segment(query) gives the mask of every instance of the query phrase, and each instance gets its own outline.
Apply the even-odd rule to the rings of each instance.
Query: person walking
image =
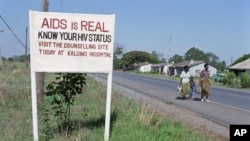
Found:
[[[190,100],[194,99],[192,97],[193,93],[196,89],[196,84],[194,80],[194,78],[192,75],[190,78],[190,89],[189,96],[189,100]]]
[[[127,71],[126,70],[126,65],[124,63],[123,68],[123,72]]]
[[[201,89],[201,102],[211,102],[208,99],[208,98],[210,95],[210,90],[211,84],[209,78],[210,78],[210,74],[209,69],[208,71],[209,66],[206,62],[204,65],[204,69],[200,72],[200,78],[199,82]]]
[[[179,85],[182,89],[180,95],[184,100],[186,99],[186,95],[189,94],[190,90],[190,75],[189,68],[188,66],[184,66],[184,70],[181,72],[180,79],[180,83]]]

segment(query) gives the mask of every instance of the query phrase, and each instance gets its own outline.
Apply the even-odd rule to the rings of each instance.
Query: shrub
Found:
[[[226,76],[222,81],[223,84],[225,85],[229,85],[230,87],[234,87],[238,88],[242,87],[240,85],[240,79],[235,76],[237,75],[233,72],[228,72]]]
[[[242,88],[246,88],[250,87],[250,79],[249,75],[245,72],[243,73],[241,73],[240,78],[240,83]]]
[[[73,126],[71,126],[70,116],[71,114],[71,105],[73,105],[77,94],[82,94],[82,92],[86,84],[86,74],[76,73],[56,73],[56,80],[53,81],[47,85],[45,94],[49,103],[50,103],[54,112],[54,116],[57,117],[58,121],[59,129],[63,132],[67,132],[73,130]],[[45,125],[49,125],[49,121],[50,121],[47,108],[43,114],[44,116]],[[47,126],[46,133],[48,138],[52,137],[50,132],[51,130],[49,126]]]

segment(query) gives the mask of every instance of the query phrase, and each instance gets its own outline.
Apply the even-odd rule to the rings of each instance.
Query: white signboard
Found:
[[[114,34],[115,19],[115,15],[104,15],[82,14],[57,13],[45,12],[39,12],[31,11],[29,17],[30,15],[30,42],[31,66],[34,71],[41,72],[108,72],[112,72],[113,56]]]
[[[29,11],[30,42],[31,70],[32,98],[32,107],[33,131],[34,141],[38,141],[37,97],[35,72],[81,72],[108,73],[108,78],[106,108],[105,127],[104,140],[108,141],[109,137],[110,120],[111,102],[112,79],[113,61],[114,30],[115,26],[115,15],[106,15],[84,14],[58,13],[50,12],[45,12]]]

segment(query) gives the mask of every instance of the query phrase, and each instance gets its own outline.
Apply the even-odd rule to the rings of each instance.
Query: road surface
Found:
[[[223,125],[229,127],[230,124],[250,124],[250,91],[233,89],[229,88],[215,87],[212,86],[211,90],[210,103],[204,103],[200,102],[200,95],[196,94],[193,94],[195,100],[191,101],[184,101],[178,96],[176,88],[179,82],[174,80],[170,80],[162,78],[156,78],[139,75],[124,72],[114,71],[113,74],[113,83],[129,89],[142,94],[156,98],[166,103],[170,103],[192,111],[199,114],[204,117],[211,120],[218,122]],[[101,78],[106,78],[107,74],[97,74]]]

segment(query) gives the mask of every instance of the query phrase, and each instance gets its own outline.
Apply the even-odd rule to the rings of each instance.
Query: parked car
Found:
[[[213,81],[218,82],[222,82],[223,78],[225,78],[226,74],[222,73],[215,73],[217,74],[213,74],[212,79]]]

